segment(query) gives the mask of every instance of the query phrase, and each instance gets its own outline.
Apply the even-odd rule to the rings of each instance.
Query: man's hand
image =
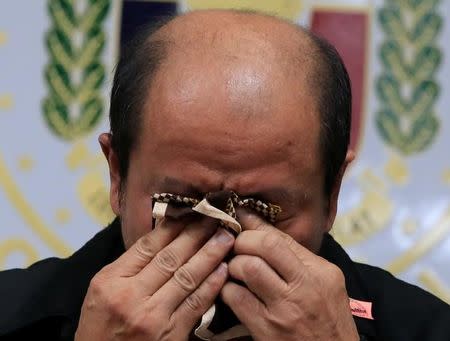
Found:
[[[233,245],[235,239],[221,228],[210,240],[216,222],[211,221],[185,226],[179,222],[168,222],[163,220],[155,229],[140,239],[117,260],[100,271],[92,280],[83,304],[80,320],[75,339],[79,341],[88,340],[187,340],[190,333],[201,316],[211,305],[225,283],[228,274],[227,265],[221,262]]]
[[[221,292],[224,302],[229,305],[242,323],[246,325],[255,340],[359,340],[358,334],[351,313],[343,275],[339,268],[303,247],[289,236],[263,221],[259,217],[246,213],[239,216],[245,230],[237,237],[234,248],[236,255],[229,264],[230,276],[245,283],[247,288],[232,282],[227,282]]]

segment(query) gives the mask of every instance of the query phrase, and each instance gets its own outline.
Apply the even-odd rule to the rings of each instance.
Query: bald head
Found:
[[[111,99],[111,130],[113,137],[113,146],[119,157],[122,176],[126,177],[130,151],[138,143],[139,129],[145,120],[149,120],[153,130],[160,126],[156,117],[183,124],[183,120],[192,121],[192,117],[187,118],[182,111],[183,103],[190,103],[208,127],[220,127],[230,119],[301,120],[306,114],[315,115],[315,119],[322,124],[320,146],[324,159],[331,164],[325,183],[331,183],[344,159],[348,144],[350,114],[349,109],[350,93],[347,74],[337,54],[331,46],[308,32],[291,23],[266,15],[251,12],[229,11],[197,11],[173,18],[155,31],[145,31],[123,55],[117,69]],[[337,144],[343,147],[338,153],[329,150],[330,145]],[[314,98],[311,108],[305,108],[306,98]],[[282,106],[287,109],[282,112],[274,110]],[[227,110],[214,111],[215,105]],[[149,112],[149,117],[143,117],[142,112]],[[275,113],[286,116],[274,117]]]
[[[169,81],[172,94],[183,101],[184,95],[181,85],[189,92],[189,97],[197,88],[198,83],[213,79],[226,85],[225,90],[231,108],[230,113],[247,117],[253,115],[259,116],[273,111],[271,107],[283,98],[273,90],[282,87],[284,83],[301,84],[303,95],[309,87],[303,86],[311,76],[315,68],[313,55],[317,53],[310,37],[296,25],[268,16],[248,12],[228,11],[200,11],[186,14],[176,18],[160,29],[150,39],[161,40],[167,43],[166,55],[154,81],[159,85]],[[180,74],[185,75],[193,84],[180,84],[176,81]],[[220,88],[218,83],[210,89]],[[203,92],[198,96],[209,96]]]
[[[192,12],[176,17],[158,30],[152,35],[152,39],[161,39],[172,42],[169,52],[191,54],[206,54],[216,58],[238,58],[243,56],[256,57],[264,53],[267,58],[277,58],[276,64],[287,66],[301,58],[304,61],[310,57],[314,49],[314,45],[307,31],[290,22],[267,15],[253,12],[214,10]],[[299,49],[303,50],[303,54],[299,54]]]

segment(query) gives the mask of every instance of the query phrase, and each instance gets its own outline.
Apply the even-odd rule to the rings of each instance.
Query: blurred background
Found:
[[[296,0],[197,0],[171,1],[66,0],[0,1],[0,268],[24,267],[40,259],[51,256],[66,257],[81,246],[113,218],[108,199],[108,173],[97,142],[98,133],[108,131],[108,97],[114,67],[124,42],[128,41],[141,25],[167,15],[203,8],[236,8],[257,9],[301,23],[331,41],[342,55],[351,77],[354,97],[353,110],[352,145],[358,156],[344,180],[338,216],[333,233],[355,260],[383,267],[401,278],[425,288],[450,303],[450,0],[366,0],[318,1]]]

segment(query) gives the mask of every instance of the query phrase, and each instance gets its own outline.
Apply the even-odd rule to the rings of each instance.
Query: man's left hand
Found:
[[[289,236],[254,215],[246,213],[239,217],[245,229],[236,239],[234,249],[236,255],[229,263],[230,276],[245,283],[246,287],[230,282],[226,283],[221,292],[223,300],[234,312],[238,318],[249,330],[254,340],[360,340],[351,312],[343,274],[339,268],[308,250]]]

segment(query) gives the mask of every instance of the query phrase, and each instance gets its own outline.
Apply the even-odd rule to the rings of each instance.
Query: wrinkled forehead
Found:
[[[296,141],[301,144],[316,143],[310,137],[318,138],[317,130],[319,121],[314,94],[307,81],[305,74],[290,72],[285,68],[278,65],[273,59],[260,56],[254,58],[244,57],[231,58],[204,54],[194,57],[190,56],[168,61],[156,75],[148,96],[149,100],[145,108],[146,113],[144,123],[153,134],[158,134],[162,137],[169,137],[170,133],[176,129],[178,138],[189,139],[197,139],[211,135],[215,136],[211,142],[221,142],[217,138],[227,137],[226,145],[235,141],[252,140],[256,142],[260,136],[264,136],[264,140],[276,145]],[[201,131],[201,135],[186,136],[193,131]]]
[[[154,123],[151,129],[156,129],[167,121],[182,129],[183,124],[188,130],[196,125],[209,127],[207,129],[225,128],[236,133],[236,139],[242,134],[238,127],[244,127],[248,135],[252,132],[246,122],[251,120],[255,128],[261,128],[263,122],[275,129],[280,126],[286,136],[290,133],[287,128],[299,128],[298,122],[310,120],[308,131],[314,128],[310,123],[318,119],[313,99],[316,95],[307,82],[314,70],[312,47],[309,37],[294,25],[271,17],[241,13],[218,11],[205,11],[192,13],[176,18],[158,34],[168,41],[167,55],[157,71],[150,88],[146,107],[147,123]],[[230,123],[236,123],[232,128]]]
[[[275,166],[279,163],[288,163],[305,173],[317,167],[319,148],[319,119],[314,102],[307,89],[298,80],[280,76],[264,67],[263,61],[260,65],[244,62],[232,66],[217,62],[204,64],[190,61],[186,64],[181,64],[159,74],[150,95],[151,99],[146,106],[140,144],[144,145],[146,154],[158,155],[159,164],[176,159],[179,166],[191,160],[208,166],[212,169],[239,170],[262,167]]]

